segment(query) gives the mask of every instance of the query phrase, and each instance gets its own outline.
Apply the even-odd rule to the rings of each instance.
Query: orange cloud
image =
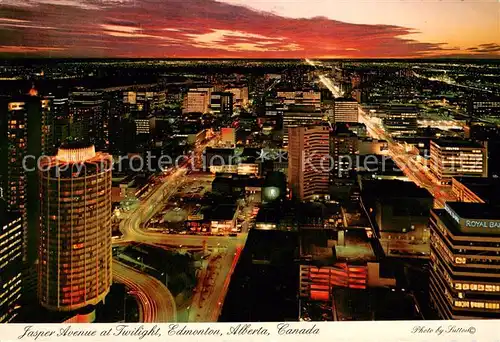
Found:
[[[6,54],[17,51],[22,44],[25,53],[70,57],[143,57],[160,58],[164,57],[245,58],[316,58],[325,56],[355,58],[425,57],[447,55],[453,52],[438,43],[427,43],[408,38],[417,32],[401,26],[352,24],[325,18],[294,19],[211,0],[137,0],[133,1],[63,0],[28,0],[27,6],[0,6],[0,37],[3,48],[0,52]],[[477,54],[474,50],[459,53]],[[495,49],[490,49],[492,54],[496,53]]]

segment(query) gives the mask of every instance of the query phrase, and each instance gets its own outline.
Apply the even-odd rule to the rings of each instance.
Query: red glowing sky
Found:
[[[0,5],[0,54],[4,56],[82,57],[215,58],[373,58],[454,56],[475,57],[500,57],[500,6],[497,0],[429,1],[405,1],[392,2],[381,0],[262,0],[253,2],[252,8],[244,6],[246,0],[28,0],[4,0]]]

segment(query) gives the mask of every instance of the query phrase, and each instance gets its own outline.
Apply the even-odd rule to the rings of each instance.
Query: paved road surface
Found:
[[[150,323],[157,322],[175,322],[177,318],[176,304],[174,299],[168,288],[155,278],[117,261],[113,261],[113,275],[114,281],[124,284],[129,290],[132,295],[138,300],[139,306],[139,318],[140,322]]]
[[[189,318],[195,321],[217,321],[227,292],[232,274],[246,240],[247,234],[243,233],[235,237],[167,234],[143,230],[141,224],[146,222],[158,212],[169,199],[186,180],[187,167],[179,167],[163,177],[162,183],[157,186],[120,224],[120,229],[123,234],[122,238],[114,240],[114,244],[122,244],[128,242],[136,242],[154,245],[165,248],[200,249],[205,244],[207,248],[223,250],[223,255],[217,262],[218,273],[214,277],[213,285],[205,299],[201,301],[202,309],[199,308],[199,303],[193,303],[192,308],[198,307],[197,311],[191,310]],[[167,300],[158,297],[155,292],[156,288],[151,282],[150,286],[141,287],[138,295],[143,312],[144,322],[151,320],[155,322],[163,322],[169,319],[175,321],[176,317],[175,304]],[[137,281],[145,282],[146,277],[150,277],[130,268],[125,272],[122,268],[118,268],[120,281],[132,286]],[[205,146],[200,146],[195,153],[201,153]],[[158,313],[157,308],[163,308],[167,303],[168,305]],[[150,306],[153,301],[154,311]],[[164,291],[163,296],[168,296]],[[168,314],[169,309],[173,312]]]

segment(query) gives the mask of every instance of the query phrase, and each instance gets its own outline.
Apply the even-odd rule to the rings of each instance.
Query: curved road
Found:
[[[162,183],[157,186],[121,223],[120,227],[123,237],[114,241],[115,245],[133,241],[167,248],[172,247],[177,248],[196,249],[205,246],[211,248],[222,248],[224,252],[220,264],[220,271],[215,278],[212,289],[202,305],[202,309],[193,318],[197,321],[216,321],[221,311],[223,302],[227,292],[230,280],[241,253],[241,250],[245,243],[247,234],[239,234],[238,237],[218,236],[183,235],[165,234],[143,230],[141,224],[148,221],[162,206],[171,196],[175,194],[186,178],[187,166],[192,160],[187,160],[183,166],[172,170],[169,174],[163,176]],[[175,303],[168,289],[155,279],[120,263],[116,262],[112,266],[118,265],[115,273],[118,280],[130,286],[137,293],[137,297],[141,303],[141,308],[144,312],[143,316],[144,322],[159,322],[176,321],[176,310]],[[196,153],[201,155],[205,145],[198,147]],[[153,283],[157,281],[160,291],[155,290]],[[142,286],[138,291],[134,289],[134,284]],[[143,286],[146,282],[149,286]]]
[[[131,294],[138,300],[139,306],[139,320],[145,323],[168,322],[175,322],[177,318],[176,304],[174,299],[167,287],[155,278],[117,261],[113,261],[113,277],[116,282],[124,284],[129,289]]]

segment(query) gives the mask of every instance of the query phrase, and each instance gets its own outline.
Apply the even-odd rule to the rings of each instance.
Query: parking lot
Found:
[[[195,217],[202,210],[202,200],[204,195],[211,190],[211,186],[213,178],[212,175],[195,175],[188,175],[184,184],[180,186],[176,193],[170,199],[162,209],[146,223],[146,228],[150,230],[156,230],[168,233],[186,234],[185,221],[191,217]]]

